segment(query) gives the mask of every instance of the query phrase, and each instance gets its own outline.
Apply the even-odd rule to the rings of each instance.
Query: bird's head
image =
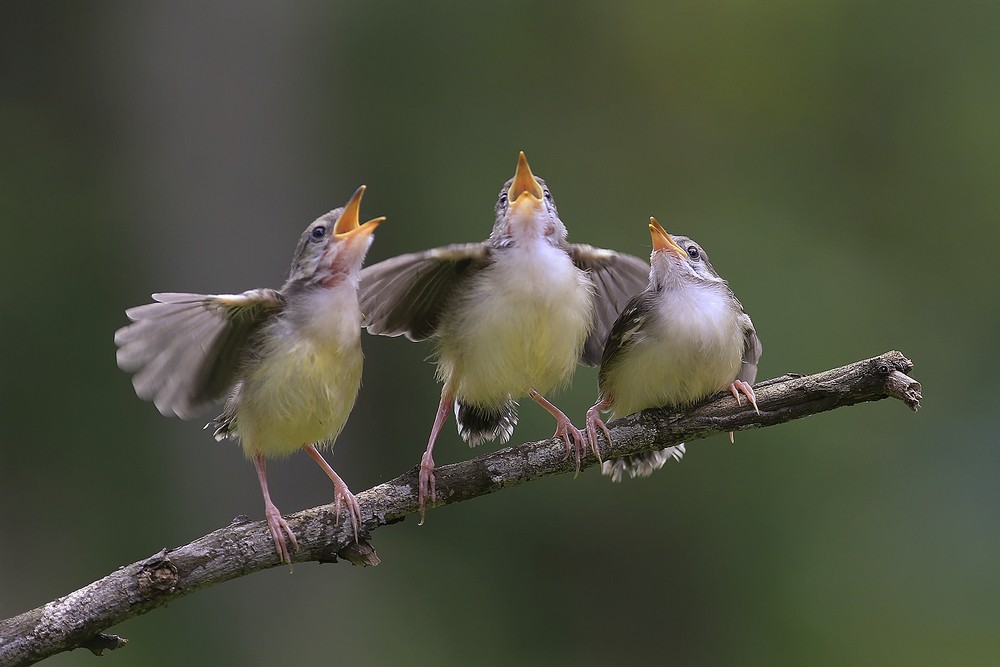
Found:
[[[667,283],[673,281],[698,281],[724,283],[723,279],[719,276],[710,263],[707,255],[701,246],[686,236],[669,235],[654,217],[650,217],[649,228],[653,247],[650,259],[651,270],[650,274],[651,280],[660,290]]]
[[[496,245],[505,246],[532,239],[543,238],[555,245],[560,245],[565,242],[567,231],[559,217],[554,200],[544,180],[533,175],[522,150],[519,154],[515,176],[506,182],[501,189],[495,209],[495,223],[490,239]]]
[[[367,251],[373,241],[372,232],[387,218],[379,217],[360,224],[360,205],[366,186],[362,185],[358,188],[344,207],[335,209],[318,218],[307,227],[300,238],[286,284],[293,285],[329,287],[350,276],[357,276]]]

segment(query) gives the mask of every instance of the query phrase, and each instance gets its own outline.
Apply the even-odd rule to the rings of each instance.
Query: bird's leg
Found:
[[[761,415],[756,402],[756,397],[752,385],[741,380],[737,379],[729,386],[729,390],[737,401],[739,405],[742,405],[741,398],[741,393],[745,396],[753,407],[757,415]],[[731,443],[734,442],[734,433],[730,432],[730,437]]]
[[[321,455],[314,445],[310,444],[304,448],[307,453],[324,471],[334,484],[334,508],[337,521],[339,524],[342,504],[346,505],[348,514],[353,528],[355,542],[358,542],[358,527],[362,524],[360,506],[356,498],[345,483]]]
[[[608,444],[612,443],[611,435],[605,423],[600,416],[600,413],[610,408],[613,401],[610,397],[602,397],[601,400],[589,409],[586,416],[586,430],[592,451],[596,454],[599,460],[601,459],[597,442],[597,428],[600,428],[604,435]],[[579,472],[579,460],[578,462],[577,473]]]
[[[429,496],[432,503],[436,502],[436,488],[434,472],[435,465],[432,455],[432,451],[441,429],[446,422],[449,414],[454,408],[454,397],[450,394],[443,391],[426,449],[420,462],[418,496],[420,519],[419,525],[423,525],[425,516],[427,498]]]
[[[529,396],[552,415],[557,421],[557,428],[553,437],[562,437],[565,447],[565,455],[568,456],[571,451],[575,452],[577,473],[580,469],[581,459],[588,446],[586,439],[580,430],[575,427],[566,415],[534,389],[530,389]],[[593,451],[600,461],[600,454],[595,444]]]
[[[266,521],[278,553],[282,561],[291,565],[291,557],[285,539],[285,535],[297,551],[298,547],[297,541],[288,524],[270,498],[266,477],[265,460],[263,454],[255,454],[253,458],[264,500]]]

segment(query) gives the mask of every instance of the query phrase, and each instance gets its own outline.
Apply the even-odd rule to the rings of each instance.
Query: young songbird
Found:
[[[741,402],[741,392],[757,411],[753,387],[762,348],[750,318],[727,284],[712,267],[704,250],[688,237],[669,235],[654,218],[650,218],[652,245],[648,287],[630,301],[613,326],[604,349],[598,378],[599,400],[587,413],[586,426],[591,445],[596,448],[597,428],[601,429],[610,444],[610,434],[599,413],[610,409],[615,418],[653,407],[666,406],[676,408],[690,405],[726,388]],[[683,444],[661,450],[603,462],[602,473],[619,482],[624,471],[632,477],[649,475],[671,458],[680,460],[684,452]]]
[[[622,305],[644,286],[649,268],[641,259],[585,245],[566,243],[567,233],[545,181],[533,175],[521,151],[514,177],[502,186],[495,209],[495,223],[489,239],[481,243],[455,245],[396,257],[366,268],[361,275],[361,307],[369,333],[392,336],[404,334],[411,340],[435,339],[437,346],[437,375],[444,387],[420,468],[418,493],[422,519],[428,498],[436,502],[433,447],[449,412],[454,408],[459,434],[472,446],[497,438],[506,443],[517,424],[517,399],[529,396],[557,419],[556,437],[562,438],[568,454],[574,452],[578,462],[587,445],[584,435],[543,394],[568,382],[579,360],[594,366],[599,361],[605,337]]]
[[[172,293],[153,294],[154,303],[126,310],[132,323],[115,332],[118,366],[134,374],[133,384],[140,399],[152,400],[162,414],[190,418],[228,393],[224,411],[208,425],[215,429],[215,439],[238,438],[247,457],[253,460],[263,495],[266,519],[281,561],[292,563],[286,539],[297,549],[297,539],[269,496],[264,459],[286,456],[303,448],[333,481],[336,515],[345,506],[357,538],[361,510],[353,494],[321,455],[317,447],[332,447],[354,404],[362,375],[362,354],[360,345],[361,313],[358,302],[359,271],[376,227],[386,218],[380,217],[359,225],[359,207],[366,186],[359,187],[345,207],[333,210],[309,224],[300,238],[286,283],[280,290],[257,289],[231,295]]]

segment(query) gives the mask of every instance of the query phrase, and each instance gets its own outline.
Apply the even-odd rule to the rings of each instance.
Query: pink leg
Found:
[[[612,443],[611,435],[605,423],[600,417],[600,413],[610,408],[614,400],[608,397],[602,397],[599,401],[587,411],[586,422],[586,430],[588,438],[590,442],[590,446],[600,461],[599,449],[597,443],[597,428],[600,428],[604,435],[608,444]],[[579,472],[579,459],[578,466],[577,472]]]
[[[346,506],[353,529],[355,543],[358,539],[358,527],[362,524],[360,507],[355,496],[351,492],[348,487],[321,455],[315,446],[310,444],[304,448],[307,453],[323,470],[332,481],[334,485],[334,506],[337,523],[339,523],[342,504]]]
[[[432,451],[441,429],[446,422],[449,414],[454,408],[454,399],[452,395],[443,392],[441,398],[427,446],[420,463],[418,496],[420,517],[419,526],[424,524],[427,498],[429,497],[432,503],[436,502],[436,488],[434,472],[435,465],[432,455]]]
[[[253,458],[260,484],[264,500],[266,520],[277,551],[282,561],[291,564],[291,557],[285,539],[285,535],[297,551],[298,545],[295,536],[287,523],[271,500],[269,493],[266,477],[265,460],[262,454],[255,454]]]
[[[757,405],[756,398],[752,385],[741,380],[737,379],[730,385],[729,390],[741,406],[741,393],[746,396],[749,402],[753,407],[758,417],[760,413]],[[734,434],[730,431],[730,437],[731,443],[734,442]]]
[[[530,397],[552,415],[557,421],[557,428],[553,437],[562,437],[567,457],[572,450],[576,457],[576,468],[579,472],[581,459],[588,447],[587,441],[581,431],[575,427],[566,415],[534,389],[529,391]],[[599,461],[600,454],[595,442],[593,450]]]

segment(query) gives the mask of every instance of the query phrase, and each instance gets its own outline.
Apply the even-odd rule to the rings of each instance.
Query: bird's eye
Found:
[[[543,191],[545,199],[551,201],[552,199],[551,193],[548,189],[544,189]]]
[[[502,191],[500,195],[499,200],[500,205],[502,206],[506,206],[508,202],[508,195],[506,191]]]
[[[326,227],[321,225],[316,227],[312,229],[312,235],[313,239],[320,239],[324,237],[326,233],[327,229]]]
[[[700,258],[700,253],[697,247],[692,245],[687,248],[687,252],[689,256],[692,260],[696,260]]]

